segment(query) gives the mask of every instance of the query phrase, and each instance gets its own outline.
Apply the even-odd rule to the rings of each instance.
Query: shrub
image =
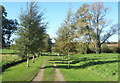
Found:
[[[116,52],[119,53],[120,53],[120,47],[117,47],[117,48]]]
[[[101,48],[101,52],[104,53],[120,53],[120,47],[110,46],[105,45],[107,44],[103,44]]]
[[[111,53],[120,53],[120,47],[116,47],[112,46],[108,48],[113,52]]]
[[[112,50],[109,48],[111,47],[109,47],[105,44],[104,43],[101,47],[101,52],[104,53],[112,53]]]
[[[89,46],[87,50],[87,53],[95,53],[95,43],[91,43],[90,45],[89,43]]]
[[[75,49],[79,52],[78,53],[82,54],[86,54],[87,52],[87,44],[85,43],[80,42],[77,46],[79,48]]]

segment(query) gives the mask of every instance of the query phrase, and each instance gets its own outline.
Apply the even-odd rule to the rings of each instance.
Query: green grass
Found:
[[[22,59],[17,55],[15,54],[0,54],[0,55],[2,59],[1,63],[2,61],[2,65],[10,64],[12,62],[16,62]]]
[[[54,81],[55,71],[56,70],[52,67],[53,65],[51,61],[49,61],[53,58],[50,56],[48,56],[46,60],[45,69],[44,74],[43,81],[52,81],[50,82]]]
[[[53,64],[51,62],[52,57],[54,57],[54,61],[56,62],[58,70],[59,68],[60,70],[63,75],[65,80],[68,81],[117,81],[118,79],[118,54],[107,54],[103,53],[105,54],[98,54],[100,55],[94,54],[84,54],[70,55],[70,67],[68,70],[67,65],[68,67],[67,60],[67,56],[61,56],[60,58],[57,56],[52,56],[54,54],[51,54],[51,56],[41,56],[38,60],[35,60],[35,63],[32,63],[31,59],[30,62],[30,67],[27,68],[26,66],[26,62],[21,62],[23,63],[18,64],[7,69],[3,72],[3,81],[31,81],[36,75],[39,71],[44,61],[45,58],[46,60],[45,65],[44,69],[45,68],[44,74],[43,81],[51,81],[55,80],[55,68],[53,68]],[[19,59],[19,57],[15,55],[2,55],[0,56],[4,56],[3,61],[4,63],[7,59],[9,61],[13,61]]]
[[[16,50],[8,49],[0,49],[0,53],[17,53],[17,51]]]
[[[26,62],[21,63],[17,65],[11,67],[5,70],[2,74],[2,81],[30,81],[35,77],[38,72],[39,72],[40,68],[41,67],[43,62],[46,57],[44,56],[40,57],[39,56],[38,60],[35,61],[35,63],[32,63],[31,59],[30,62],[30,67],[26,67]]]
[[[98,54],[100,55],[94,54],[80,54],[76,55],[71,55],[70,58],[71,56],[70,62],[71,62],[69,70],[67,67],[68,66],[67,62],[67,56],[61,56],[61,57],[59,60],[57,56],[55,60],[55,61],[58,66],[58,67],[62,73],[66,81],[117,81],[118,79],[118,54]],[[62,61],[62,60],[66,60],[66,61]]]
[[[2,82],[2,74],[0,74],[0,83]]]

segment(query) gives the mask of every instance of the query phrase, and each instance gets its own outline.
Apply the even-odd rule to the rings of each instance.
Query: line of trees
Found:
[[[42,53],[43,52],[51,52],[52,42],[50,37],[46,32],[46,30],[48,22],[45,22],[44,19],[45,19],[44,17],[44,13],[42,8],[39,8],[36,2],[31,2],[29,3],[30,2],[26,3],[26,8],[24,11],[22,8],[20,15],[19,14],[19,19],[20,23],[18,24],[17,20],[14,20],[10,19],[10,20],[6,18],[7,16],[7,12],[6,12],[4,7],[1,4],[0,9],[0,10],[2,14],[1,13],[2,17],[1,15],[2,23],[2,29],[1,27],[2,33],[2,39],[0,43],[1,45],[2,43],[2,47],[4,48],[13,47],[11,48],[18,51],[18,55],[22,57],[23,59],[27,59],[27,65],[25,66],[29,67],[29,60],[32,56],[33,57],[32,61],[34,64],[35,58],[35,57],[39,57]],[[10,44],[12,43],[10,37],[11,39],[12,34],[18,35],[17,36],[17,38],[15,40],[15,44]]]
[[[43,10],[39,11],[39,8],[36,2],[30,2],[32,3],[27,3],[27,5],[26,10],[21,11],[19,19],[20,19],[20,26],[17,33],[18,37],[16,40],[16,46],[18,51],[19,49],[19,55],[23,57],[26,57],[27,59],[27,67],[29,67],[29,59],[32,55],[33,59],[32,61],[34,64],[34,60],[35,56],[38,57],[40,56],[38,55],[40,55],[42,51],[50,51],[52,42],[51,41],[51,40],[48,34],[46,34],[47,22],[42,21],[44,20],[44,16],[43,18],[44,15]]]
[[[108,39],[109,38],[116,33],[119,29],[118,24],[115,24],[111,26],[108,25],[110,25],[108,21],[105,20],[106,16],[109,12],[109,8],[106,7],[105,8],[103,3],[94,3],[90,4],[83,4],[73,15],[70,9],[68,10],[67,17],[57,32],[57,38],[55,38],[56,43],[54,45],[52,49],[52,50],[60,53],[65,54],[68,52],[73,53],[89,53],[94,52],[98,54],[101,53],[101,48],[102,44],[104,44]]]
[[[17,20],[10,20],[6,18],[7,16],[7,12],[6,12],[4,7],[2,6],[0,6],[0,10],[2,11],[2,15],[1,17],[3,22],[2,23],[2,43],[1,41],[3,47],[9,47],[11,43],[11,39],[10,41],[11,35],[15,32],[16,32],[17,38],[16,37],[14,48],[19,51],[19,55],[23,58],[27,58],[27,67],[29,67],[29,58],[32,57],[33,57],[32,63],[33,62],[34,63],[35,56],[38,57],[42,54],[40,53],[44,51],[47,52],[51,52],[51,50],[62,54],[66,54],[69,55],[69,53],[83,53],[83,54],[87,53],[96,52],[98,55],[101,51],[101,46],[106,42],[108,38],[115,34],[119,29],[118,24],[115,24],[111,26],[110,27],[108,22],[107,22],[105,18],[106,16],[109,12],[109,8],[104,7],[104,4],[102,3],[84,4],[73,14],[70,9],[68,10],[66,19],[64,21],[59,29],[57,33],[58,38],[55,38],[55,43],[52,47],[52,44],[51,39],[47,33],[46,34],[47,22],[44,22],[44,14],[43,10],[39,11],[39,8],[36,2],[31,2],[26,4],[26,8],[25,10],[21,10],[20,17],[19,15],[20,24],[18,24]],[[107,31],[104,30],[107,28]]]

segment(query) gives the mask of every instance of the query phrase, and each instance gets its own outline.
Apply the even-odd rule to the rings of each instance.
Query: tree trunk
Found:
[[[27,57],[27,67],[29,67],[29,57]]]
[[[40,53],[36,54],[36,60],[38,60],[39,56]]]
[[[38,60],[40,54],[39,52],[36,56],[36,60]]]
[[[57,56],[59,57],[60,60],[60,54],[58,52]]]
[[[96,41],[96,54],[100,54],[100,49],[101,47],[100,42],[100,38],[99,29],[97,27],[96,31],[97,33],[96,38],[97,36]]]
[[[40,52],[40,56],[42,56],[42,52]]]
[[[100,54],[101,52],[101,46],[99,41],[96,45],[96,54]]]
[[[38,59],[40,55],[40,54],[39,52],[37,55]]]
[[[41,52],[40,51],[39,56],[41,56]]]
[[[38,59],[40,55],[40,54],[41,53],[37,54],[36,58]]]
[[[68,53],[68,69],[70,66],[70,55]]]
[[[36,56],[33,55],[32,63],[34,63],[34,57]]]

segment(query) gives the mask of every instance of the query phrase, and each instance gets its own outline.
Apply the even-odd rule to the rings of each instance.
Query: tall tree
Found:
[[[101,45],[110,37],[115,34],[118,30],[119,29],[117,24],[116,24],[112,26],[108,29],[107,29],[106,33],[102,33],[105,32],[105,28],[108,28],[108,24],[109,25],[105,18],[109,11],[109,8],[103,6],[105,5],[102,3],[92,3],[94,4],[87,5],[83,4],[82,7],[79,8],[77,14],[77,19],[78,17],[77,21],[76,21],[79,27],[80,28],[84,30],[82,30],[85,35],[88,35],[87,39],[88,39],[93,43],[95,44],[95,50],[98,55],[100,53]]]
[[[44,45],[44,51],[49,52],[51,52],[52,43],[51,39],[52,40],[48,34],[46,34],[45,37],[44,41],[45,45],[44,43],[45,47]]]
[[[87,52],[89,52],[89,44],[91,43],[92,39],[92,34],[94,33],[92,28],[91,27],[91,23],[89,23],[89,22],[92,17],[93,16],[89,15],[89,8],[88,10],[89,6],[88,4],[83,4],[82,7],[79,8],[75,14],[75,26],[77,30],[79,35],[80,35],[79,39],[83,40],[80,42],[84,42],[85,43],[86,41],[86,46],[85,47],[87,48]]]
[[[55,43],[56,47],[59,47],[61,49],[58,51],[64,54],[68,53],[70,50],[70,45],[69,47],[70,43],[71,41],[72,43],[74,36],[73,38],[74,35],[72,23],[72,15],[70,10],[68,10],[67,17],[64,22],[59,29],[57,33],[57,37],[58,36],[55,40],[56,40],[56,45]]]
[[[57,33],[57,37],[58,36],[55,40],[56,40],[56,42],[54,46],[55,46],[57,51],[60,53],[68,55],[68,68],[70,63],[69,61],[70,57],[71,56],[69,56],[71,51],[72,51],[74,47],[73,43],[74,43],[75,36],[76,37],[75,31],[74,27],[75,28],[73,24],[73,19],[72,14],[69,8],[67,15],[67,17],[62,25],[59,29]]]
[[[2,47],[2,15],[3,11],[2,13],[2,7],[0,7],[0,50]]]
[[[17,30],[18,23],[16,19],[15,20],[9,19],[7,17],[7,13],[5,9],[1,4],[0,6],[0,10],[2,13],[1,12],[2,17],[1,15],[2,23],[2,47],[4,48],[9,47],[12,42],[11,37],[13,33]]]
[[[17,41],[16,39],[16,44],[18,45],[18,49],[20,53],[20,55],[22,55],[26,57],[27,57],[27,67],[29,67],[29,58],[31,54],[33,57],[33,61],[34,63],[34,59],[35,53],[38,53],[39,49],[42,45],[43,43],[44,45],[43,41],[45,36],[43,36],[47,33],[45,33],[46,27],[46,22],[43,22],[43,15],[44,15],[42,11],[39,12],[38,9],[37,3],[33,2],[29,2],[31,3],[27,3],[27,8],[26,10],[21,12],[20,15],[20,24],[21,26],[18,31],[18,35],[19,37]]]

